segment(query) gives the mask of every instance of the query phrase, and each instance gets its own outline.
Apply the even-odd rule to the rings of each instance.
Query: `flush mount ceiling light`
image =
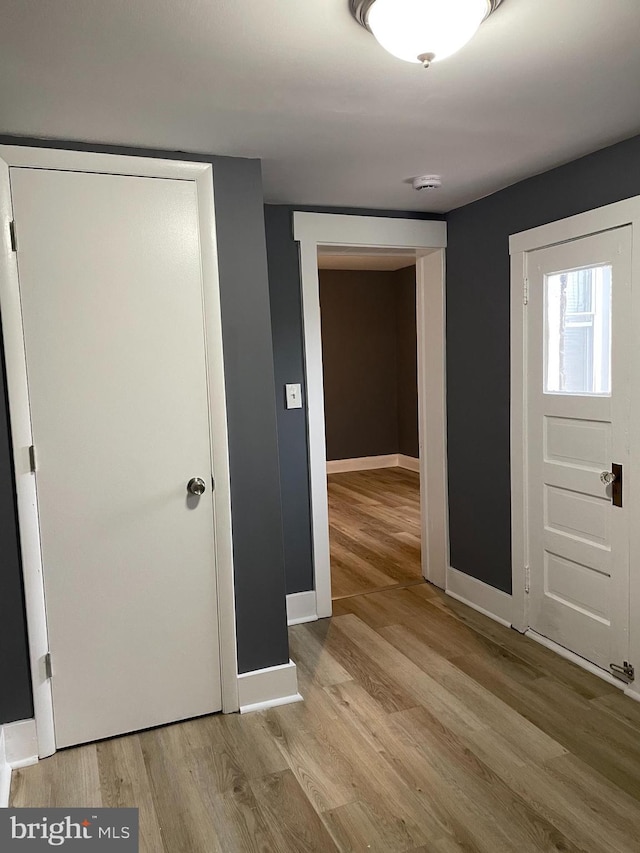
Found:
[[[361,25],[370,31],[385,49],[398,58],[406,61],[420,63],[427,67],[433,62],[447,58],[469,42],[482,22],[499,6],[502,0],[349,0],[352,14]]]

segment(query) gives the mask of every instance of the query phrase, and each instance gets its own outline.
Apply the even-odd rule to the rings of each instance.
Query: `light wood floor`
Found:
[[[291,628],[291,654],[296,661],[305,702],[245,716],[216,716],[65,751],[13,775],[13,806],[139,806],[144,853],[233,853],[277,851],[364,851],[430,853],[535,853],[541,851],[638,853],[640,822],[640,707],[617,690],[513,631],[506,629],[425,585],[345,599],[337,604],[334,619]]]
[[[328,476],[332,594],[333,599],[421,582],[420,517],[420,483],[418,474],[399,468],[387,468],[367,471],[333,474]]]

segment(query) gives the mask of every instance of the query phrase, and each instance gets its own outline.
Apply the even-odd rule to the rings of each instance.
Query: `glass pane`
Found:
[[[611,265],[556,273],[545,277],[546,355],[544,392],[549,393],[595,395],[611,395]]]

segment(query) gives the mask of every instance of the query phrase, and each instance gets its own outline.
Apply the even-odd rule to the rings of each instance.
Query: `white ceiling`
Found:
[[[263,158],[265,197],[270,202],[444,211],[640,131],[639,0],[506,0],[463,51],[428,70],[392,58],[350,16],[345,0],[0,0],[0,132]],[[441,173],[445,185],[440,191],[415,193],[405,181],[422,173]]]

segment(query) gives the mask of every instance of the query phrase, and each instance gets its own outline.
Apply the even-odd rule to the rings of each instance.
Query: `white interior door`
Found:
[[[629,644],[629,491],[626,476],[629,470],[629,372],[631,340],[631,228],[625,227],[528,253],[529,303],[527,311],[527,351],[528,520],[530,575],[529,624],[533,630],[605,669],[627,660]],[[601,475],[611,473],[613,464],[623,466],[614,485],[605,484]],[[622,506],[613,505],[620,494]]]
[[[190,181],[18,168],[10,169],[14,214],[19,234],[18,265],[32,425],[37,462],[36,482],[50,650],[56,745],[62,747],[221,710],[221,698],[212,495],[212,472],[196,189]],[[187,482],[196,476],[207,488],[201,498],[187,493]]]

